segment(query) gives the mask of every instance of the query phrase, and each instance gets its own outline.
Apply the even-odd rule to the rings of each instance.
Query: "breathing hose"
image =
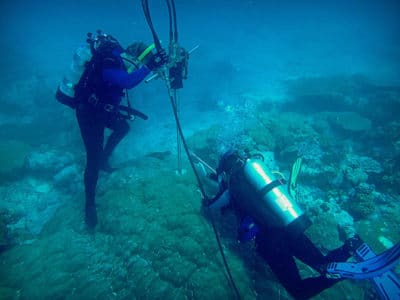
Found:
[[[168,95],[170,100],[175,120],[178,132],[180,137],[186,154],[197,181],[201,193],[203,198],[207,198],[205,191],[198,172],[196,169],[183,133],[178,114],[176,95],[176,90],[172,91],[168,76],[166,74],[166,83],[168,91]],[[170,37],[170,52],[177,45],[178,35],[175,5],[174,0],[166,0],[167,6],[168,6]],[[216,226],[212,212],[210,216],[213,229],[217,242],[229,280],[236,295],[237,299],[241,299],[240,294],[232,277],[229,266],[228,266]],[[148,2],[148,0],[142,0],[142,5],[146,20],[152,34],[155,46],[157,51],[161,50],[161,44],[152,22]]]

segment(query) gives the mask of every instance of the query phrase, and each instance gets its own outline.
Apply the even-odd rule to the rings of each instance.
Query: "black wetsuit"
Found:
[[[204,203],[212,209],[224,209],[228,208],[233,209],[239,220],[238,238],[243,241],[241,237],[246,236],[245,240],[255,238],[257,252],[269,265],[281,283],[292,296],[297,299],[307,299],[314,296],[338,282],[338,280],[326,278],[323,274],[327,263],[335,261],[346,261],[351,255],[345,245],[330,252],[325,257],[321,252],[302,231],[298,232],[290,231],[285,227],[274,227],[256,223],[254,218],[249,214],[243,213],[235,203],[246,202],[246,196],[237,196],[234,192],[236,189],[228,186],[237,187],[242,183],[237,178],[238,172],[242,167],[236,169],[236,171],[232,171],[239,161],[232,151],[228,151],[222,158],[217,169],[219,184],[219,190],[216,197]],[[307,265],[319,272],[321,276],[302,279],[295,261],[295,257]],[[227,169],[230,176],[220,176]],[[225,179],[228,178],[230,185]]]
[[[119,142],[125,137],[129,130],[129,125],[125,119],[119,118],[117,114],[112,112],[107,112],[102,109],[98,109],[87,103],[81,103],[76,110],[76,114],[86,151],[86,166],[84,176],[85,194],[86,202],[85,207],[86,217],[85,219],[88,225],[92,227],[97,224],[97,218],[95,202],[95,194],[100,168],[108,168],[108,159]],[[104,147],[104,132],[106,127],[113,130]]]
[[[145,66],[132,73],[127,72],[123,61],[120,55],[122,52],[122,48],[117,48],[108,53],[104,53],[97,58],[93,58],[93,62],[88,69],[86,76],[83,76],[78,86],[77,92],[82,99],[78,105],[76,110],[76,114],[85,148],[87,158],[84,179],[86,203],[85,208],[85,220],[88,226],[92,228],[97,224],[97,217],[95,201],[95,193],[100,169],[109,170],[108,160],[118,143],[125,137],[129,130],[129,125],[126,120],[119,115],[119,106],[122,99],[124,89],[132,88],[142,81],[151,71]],[[113,131],[104,146],[104,133],[106,127]]]
[[[323,275],[302,279],[300,276],[299,271],[295,262],[295,257],[319,272],[321,272],[327,263],[335,261],[346,261],[351,255],[343,246],[330,252],[325,257],[319,250],[309,239],[304,233],[296,237],[291,236],[283,229],[274,228],[274,229],[261,228],[256,237],[257,253],[263,257],[286,290],[296,299],[308,299],[318,294],[338,282],[338,280],[328,279]]]

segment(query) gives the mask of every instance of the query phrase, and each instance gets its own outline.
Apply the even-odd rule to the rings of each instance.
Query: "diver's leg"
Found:
[[[101,169],[107,172],[112,172],[113,170],[109,164],[109,159],[111,155],[116,147],[120,142],[128,133],[130,128],[128,123],[125,119],[115,118],[107,127],[113,130],[107,141],[105,146],[101,165]]]
[[[321,252],[304,233],[294,238],[290,238],[288,243],[289,243],[292,250],[293,255],[299,259],[306,264],[320,272],[327,262],[326,258]]]
[[[257,237],[257,252],[263,257],[286,290],[296,299],[307,299],[316,295],[337,282],[336,280],[327,279],[323,276],[311,278],[303,279],[301,277],[294,258],[294,254],[290,239],[285,233],[279,233],[279,231],[275,231],[274,233],[269,232],[265,234],[265,238],[261,238],[259,234]],[[324,258],[322,254],[315,254],[318,258],[318,260],[323,260]]]
[[[327,263],[332,262],[339,262],[346,261],[352,256],[348,249],[346,249],[346,245],[344,245],[340,247],[329,252],[328,253],[325,258],[325,259]]]
[[[295,261],[290,251],[290,247],[287,243],[287,237],[285,232],[280,230],[271,230],[265,231],[261,230],[257,235],[256,240],[257,252],[269,265],[269,266],[279,281],[292,296],[299,298],[302,288],[302,281]]]
[[[327,262],[335,262],[345,261],[355,254],[356,250],[364,243],[363,241],[358,234],[355,234],[355,235],[347,239],[344,244],[340,247],[329,252],[326,257]]]
[[[346,243],[340,247],[331,251],[325,256],[319,250],[311,241],[305,234],[302,234],[296,238],[291,240],[291,247],[293,250],[293,254],[302,261],[316,270],[320,272],[325,272],[325,268],[327,263],[335,261],[345,261],[351,257],[350,247]]]
[[[94,228],[97,223],[97,216],[95,200],[96,185],[98,180],[100,163],[103,151],[104,131],[104,123],[98,118],[97,118],[95,110],[87,107],[83,106],[77,108],[77,117],[86,151],[86,166],[84,175],[85,193],[86,198],[85,209],[85,220],[89,228]]]

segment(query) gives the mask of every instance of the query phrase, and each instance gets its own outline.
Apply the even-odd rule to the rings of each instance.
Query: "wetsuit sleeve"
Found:
[[[146,66],[142,66],[142,67],[135,71],[136,72],[129,73],[124,70],[119,69],[115,68],[104,68],[102,74],[103,80],[115,86],[122,88],[127,88],[129,89],[134,87],[144,80],[145,77],[151,72]]]
[[[209,208],[214,209],[221,209],[227,207],[230,203],[230,197],[229,190],[227,189],[218,196],[214,198],[213,199],[208,205]]]

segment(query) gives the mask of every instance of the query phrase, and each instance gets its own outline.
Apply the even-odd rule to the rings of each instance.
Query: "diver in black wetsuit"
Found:
[[[86,151],[87,158],[84,179],[86,201],[85,206],[85,222],[89,228],[94,228],[97,223],[97,216],[95,200],[95,193],[100,169],[109,173],[113,171],[109,164],[109,159],[113,151],[118,144],[127,134],[129,130],[129,125],[126,119],[120,113],[120,103],[124,94],[124,89],[130,89],[139,84],[150,72],[159,68],[165,64],[168,59],[164,49],[154,54],[142,43],[135,43],[124,50],[115,38],[109,35],[103,35],[104,41],[96,50],[87,66],[85,71],[75,89],[79,101],[76,110],[76,114]],[[110,128],[112,132],[104,146],[104,134],[105,128]]]
[[[325,257],[303,232],[312,224],[301,209],[282,186],[283,182],[277,179],[261,160],[243,157],[236,151],[229,151],[220,158],[217,173],[220,190],[214,198],[204,200],[203,206],[213,209],[232,208],[239,220],[238,237],[239,242],[255,239],[257,252],[269,265],[281,283],[292,296],[297,299],[307,299],[314,296],[338,282],[338,279],[330,279],[325,276],[326,266],[329,262],[346,261],[362,242],[357,235],[347,240],[343,246],[330,252]],[[294,259],[296,257],[320,273],[320,276],[302,279]]]

